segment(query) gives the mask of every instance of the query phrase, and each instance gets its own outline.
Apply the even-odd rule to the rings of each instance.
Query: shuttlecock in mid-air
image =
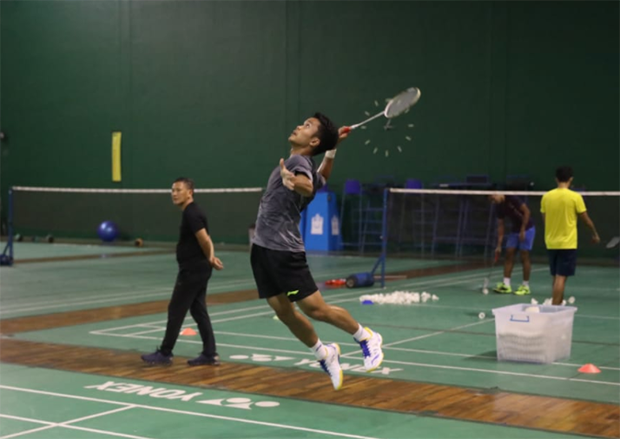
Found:
[[[489,293],[489,292],[488,288],[483,288],[482,292],[484,295],[488,295]]]
[[[575,299],[572,295],[568,300],[569,305],[570,304],[574,304],[575,303]]]
[[[484,319],[486,316],[484,312],[480,312],[478,316],[480,320],[481,319]]]

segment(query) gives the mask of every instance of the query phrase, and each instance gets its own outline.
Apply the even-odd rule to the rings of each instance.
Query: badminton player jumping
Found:
[[[344,127],[338,130],[328,118],[319,112],[292,131],[288,139],[291,146],[290,157],[279,164],[272,172],[260,203],[251,253],[251,263],[259,297],[266,299],[278,317],[300,341],[312,351],[324,371],[330,376],[333,386],[337,390],[342,387],[343,376],[340,360],[340,347],[337,343],[323,344],[306,316],[331,324],[351,334],[362,348],[365,369],[369,372],[378,368],[383,361],[382,338],[380,334],[363,327],[344,309],[325,302],[312,277],[306,259],[304,244],[299,229],[301,213],[313,199],[317,190],[324,186],[331,173],[338,143],[348,136],[348,130]],[[312,157],[323,153],[325,157],[317,171]],[[295,303],[303,313],[296,310]]]

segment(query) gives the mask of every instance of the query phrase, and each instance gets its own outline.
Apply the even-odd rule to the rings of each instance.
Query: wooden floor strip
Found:
[[[609,404],[503,392],[491,393],[460,387],[411,382],[361,376],[346,375],[344,388],[337,392],[333,391],[328,377],[321,372],[317,372],[234,363],[224,363],[219,367],[190,367],[185,364],[185,358],[175,357],[175,365],[166,368],[146,367],[140,360],[139,353],[97,348],[41,343],[10,338],[0,338],[0,362],[93,374],[109,377],[143,380],[154,382],[237,391],[276,397],[288,397],[321,403],[337,404],[361,408],[379,409],[397,412],[463,420],[565,433],[614,438],[620,438],[620,406]]]
[[[0,334],[13,334],[22,332],[51,329],[61,327],[115,320],[126,318],[148,315],[166,313],[169,300],[160,300],[155,301],[98,308],[63,312],[51,314],[12,318],[0,320]],[[256,290],[244,290],[240,291],[220,294],[208,295],[208,306],[248,301],[259,298]]]

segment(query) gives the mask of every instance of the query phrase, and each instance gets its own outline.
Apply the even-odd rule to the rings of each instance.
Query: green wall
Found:
[[[142,188],[167,187],[177,175],[191,175],[200,187],[264,186],[270,171],[287,152],[286,136],[309,113],[320,109],[343,125],[366,119],[365,110],[373,114],[384,99],[409,86],[420,86],[423,97],[410,113],[394,121],[395,129],[387,132],[379,121],[353,134],[339,153],[332,183],[337,187],[348,177],[371,181],[378,175],[395,175],[399,181],[415,176],[429,183],[443,174],[461,177],[469,173],[487,173],[500,183],[507,174],[531,174],[538,190],[552,187],[554,167],[569,162],[576,169],[576,183],[593,190],[619,190],[618,2],[413,2],[113,1],[1,1],[1,128],[9,138],[1,144],[1,194],[11,185]],[[110,147],[112,130],[123,131],[123,182],[111,183]]]

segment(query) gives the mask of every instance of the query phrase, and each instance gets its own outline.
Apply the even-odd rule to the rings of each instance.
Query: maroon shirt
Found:
[[[520,233],[524,215],[520,208],[525,203],[516,196],[506,195],[504,201],[496,205],[496,214],[498,219],[503,219],[506,217],[510,217],[512,224],[512,233]],[[526,230],[534,226],[531,216],[524,230]]]

